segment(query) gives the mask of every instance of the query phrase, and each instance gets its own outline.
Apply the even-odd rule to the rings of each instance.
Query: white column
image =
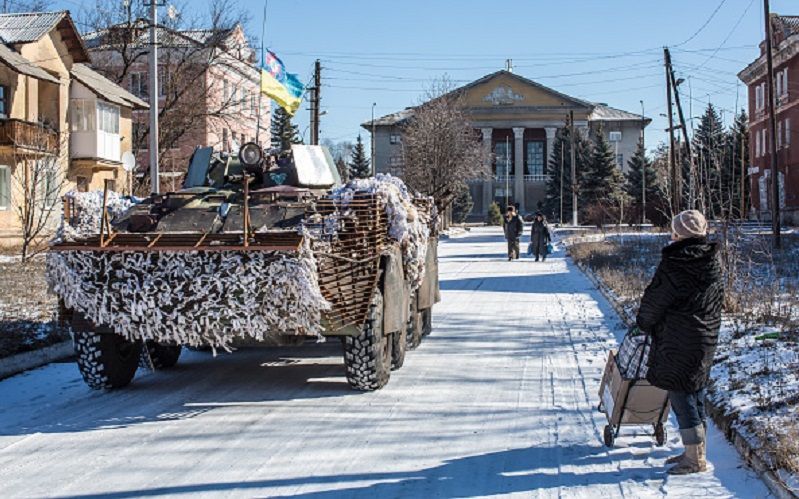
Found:
[[[489,156],[488,162],[489,174],[489,178],[483,181],[483,202],[482,204],[484,213],[487,213],[488,208],[493,200],[493,186],[494,184],[493,175],[490,170],[491,162],[490,155],[492,152],[492,136],[493,128],[481,128],[482,136],[482,144],[484,149]]]
[[[548,171],[549,160],[554,150],[554,140],[556,135],[557,127],[546,127],[544,128],[546,135],[546,152],[544,160],[545,164],[544,169]]]
[[[514,139],[514,168],[515,172],[514,179],[514,200],[519,203],[520,214],[525,212],[525,206],[524,171],[524,144],[523,142],[525,127],[513,127]]]

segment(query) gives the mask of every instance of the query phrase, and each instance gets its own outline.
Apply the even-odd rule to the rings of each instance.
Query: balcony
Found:
[[[546,174],[532,174],[528,175],[524,175],[524,183],[542,183],[546,182],[550,179],[550,175]]]
[[[0,146],[9,146],[47,154],[53,154],[57,152],[59,147],[59,133],[46,125],[15,119],[0,120]]]

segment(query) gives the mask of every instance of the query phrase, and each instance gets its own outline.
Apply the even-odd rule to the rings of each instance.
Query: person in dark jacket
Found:
[[[520,239],[523,233],[523,222],[521,218],[516,212],[515,207],[511,205],[507,207],[506,215],[503,219],[503,227],[508,246],[508,260],[519,259],[519,253]]]
[[[539,211],[536,215],[531,227],[531,239],[532,251],[535,256],[535,261],[539,261],[539,257],[543,257],[543,261],[546,261],[547,251],[547,244],[551,241],[549,230],[543,216]]]
[[[666,463],[675,465],[667,471],[671,474],[687,474],[706,471],[706,415],[704,407],[705,391],[717,344],[723,298],[721,264],[716,244],[707,241],[707,221],[699,211],[689,210],[676,215],[672,222],[672,243],[662,250],[662,258],[653,278],[643,295],[637,317],[639,329],[653,337],[647,379],[651,384],[667,391],[672,408],[676,416],[685,450],[682,455],[670,458]]]

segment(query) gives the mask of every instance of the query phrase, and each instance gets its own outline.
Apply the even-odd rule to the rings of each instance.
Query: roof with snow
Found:
[[[608,106],[607,104],[601,103],[595,103],[594,108],[589,117],[589,121],[633,121],[640,122],[642,119],[642,115],[629,112]],[[651,122],[651,118],[644,117],[643,119],[647,124]]]
[[[146,102],[132,94],[120,86],[104,77],[104,76],[83,64],[74,64],[70,72],[73,78],[77,80],[98,96],[110,102],[127,107],[138,109],[146,109],[150,107]]]
[[[799,33],[799,16],[790,16],[778,15],[774,14],[773,19],[778,21],[772,25],[777,29],[781,29],[785,38],[795,34]]]

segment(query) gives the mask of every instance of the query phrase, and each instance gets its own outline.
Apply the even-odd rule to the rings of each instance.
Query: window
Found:
[[[89,184],[89,182],[88,177],[84,176],[77,176],[76,179],[76,183],[77,191],[80,192],[88,192]]]
[[[623,154],[617,154],[616,156],[616,160],[617,164],[620,169],[623,169],[624,163],[624,159]]]
[[[777,131],[776,129],[777,135],[776,139],[777,141],[777,145],[776,143],[777,149],[778,149],[782,147],[782,138],[783,134],[782,129],[782,122],[778,120],[777,125]]]
[[[496,142],[494,151],[495,157],[495,174],[499,177],[509,176],[514,174],[513,161],[514,163],[513,152],[513,140],[506,142],[505,140]]]
[[[609,141],[614,142],[620,142],[622,139],[622,132],[620,131],[613,131],[609,132]]]
[[[169,85],[169,73],[165,67],[161,66],[158,71],[159,97],[162,97],[166,96]]]
[[[87,99],[71,99],[71,128],[72,132],[95,131],[95,116],[94,101]]]
[[[240,92],[240,112],[243,113],[246,111],[247,95],[247,94],[246,90],[242,88]]]
[[[755,158],[760,157],[760,150],[761,146],[760,141],[760,134],[759,132],[755,132]]]
[[[544,155],[544,141],[530,141],[526,143],[526,157],[525,155],[526,171],[526,175],[541,175],[545,174]]]
[[[779,99],[782,95],[782,92],[783,86],[782,82],[783,78],[783,73],[784,72],[780,71],[776,73],[776,95]]]
[[[10,171],[9,167],[4,165],[0,165],[0,210],[6,210],[10,208]]]
[[[791,138],[790,121],[791,120],[787,119],[784,122],[784,132],[785,136],[784,141],[785,147],[789,147],[791,143]]]
[[[101,101],[97,101],[97,116],[98,130],[108,133],[117,134],[119,133],[119,107]]]
[[[390,137],[390,144],[400,144],[401,142],[401,135],[397,134],[391,134]]]
[[[787,100],[788,94],[789,96],[788,75],[788,68],[785,68],[782,73],[783,73],[782,81],[783,85],[783,89],[782,94]]]
[[[5,85],[0,85],[0,118],[8,118],[9,102],[9,87]]]
[[[258,111],[257,98],[255,93],[251,94],[251,112],[253,115],[257,115]]]
[[[115,180],[113,179],[109,179],[107,183],[109,192],[110,191],[116,191],[115,184]]]
[[[44,196],[43,198],[46,204],[45,206],[53,206],[58,200],[59,195],[58,168],[57,164],[44,164],[45,173]],[[42,168],[42,165],[38,166]]]
[[[135,72],[130,74],[130,89],[131,93],[139,97],[148,97],[147,78],[147,72]]]

